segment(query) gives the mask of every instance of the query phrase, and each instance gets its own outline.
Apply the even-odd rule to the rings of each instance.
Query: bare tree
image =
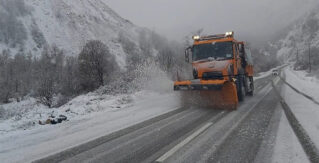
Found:
[[[62,94],[67,95],[65,96],[70,96],[78,94],[79,88],[78,66],[78,62],[76,57],[67,57],[65,61],[65,64],[63,73],[63,77]]]
[[[20,101],[21,98],[29,93],[32,88],[32,59],[30,56],[30,54],[26,55],[25,54],[21,52],[17,53],[14,57],[11,56],[9,51],[5,50],[0,56],[0,86],[1,92],[0,97],[0,101],[7,102],[9,102],[10,97],[11,98],[16,98],[17,101]]]
[[[62,75],[64,58],[63,51],[59,49],[55,46],[51,47],[53,48],[47,47],[45,48],[38,63],[38,73],[37,71],[38,86],[37,93],[42,103],[50,107],[54,106],[53,105],[54,95],[55,95],[61,91],[62,79]]]
[[[105,84],[105,78],[110,81],[111,77],[111,74],[116,70],[118,65],[116,64],[114,56],[110,54],[110,53],[107,46],[100,41],[98,40],[92,40],[87,43],[84,47],[79,56],[79,72],[81,85],[84,90],[86,90],[90,91],[95,89]]]
[[[0,58],[0,88],[2,93],[0,95],[1,101],[6,103],[9,102],[9,98],[11,97],[13,88],[13,81],[12,83],[13,75],[13,68],[11,63],[12,61],[12,59],[10,55],[10,51],[4,50],[1,55]]]

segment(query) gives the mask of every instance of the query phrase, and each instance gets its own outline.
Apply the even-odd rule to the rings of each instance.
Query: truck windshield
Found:
[[[233,53],[232,42],[216,42],[214,43],[205,44],[195,45],[193,48],[193,55],[192,57],[193,61],[197,61],[201,60],[210,59],[220,60],[229,59],[233,57]]]

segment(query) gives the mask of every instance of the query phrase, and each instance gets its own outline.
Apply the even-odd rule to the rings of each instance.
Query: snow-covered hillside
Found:
[[[1,12],[4,17],[0,19],[0,24],[2,31],[0,29],[0,35],[6,35],[5,39],[0,39],[0,50],[9,49],[14,55],[17,51],[21,50],[35,54],[40,54],[44,45],[55,45],[58,47],[63,49],[66,55],[77,55],[80,51],[82,46],[89,40],[95,39],[100,40],[107,44],[110,50],[116,57],[119,65],[123,66],[125,63],[125,58],[126,54],[123,50],[121,45],[118,40],[119,33],[124,35],[133,42],[137,44],[139,32],[142,28],[137,27],[129,21],[122,18],[110,8],[107,5],[104,0],[51,0],[47,1],[39,0],[1,0],[0,6]],[[21,33],[14,38],[13,35],[8,35],[8,33],[17,33],[14,31],[18,31]],[[10,28],[10,26],[15,26],[15,28]],[[12,24],[12,20],[16,20]]]
[[[307,69],[309,64],[309,48],[311,55],[311,64],[319,62],[318,52],[319,54],[319,14],[318,12],[319,6],[318,6],[304,16],[299,19],[294,25],[288,28],[288,31],[286,36],[280,40],[276,44],[278,51],[278,56],[285,61],[292,61],[294,62],[298,60],[298,66],[302,68],[299,69]],[[318,67],[314,67],[317,69]]]

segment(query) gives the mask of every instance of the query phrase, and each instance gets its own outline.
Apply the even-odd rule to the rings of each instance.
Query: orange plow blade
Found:
[[[232,110],[237,109],[238,101],[236,86],[233,82],[231,82],[227,81],[222,83],[206,84],[193,84],[189,82],[188,81],[187,86],[183,85],[184,86],[182,87],[187,87],[191,89],[174,89],[177,90],[184,90],[182,91],[181,92],[181,101],[182,105],[193,106],[197,106],[208,107],[218,109],[230,109]],[[182,86],[182,85],[178,85],[176,82],[175,86]]]

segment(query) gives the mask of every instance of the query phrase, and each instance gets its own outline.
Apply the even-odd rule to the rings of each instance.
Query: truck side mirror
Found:
[[[189,63],[190,61],[190,56],[189,58],[191,47],[188,47],[185,51],[185,61]]]

